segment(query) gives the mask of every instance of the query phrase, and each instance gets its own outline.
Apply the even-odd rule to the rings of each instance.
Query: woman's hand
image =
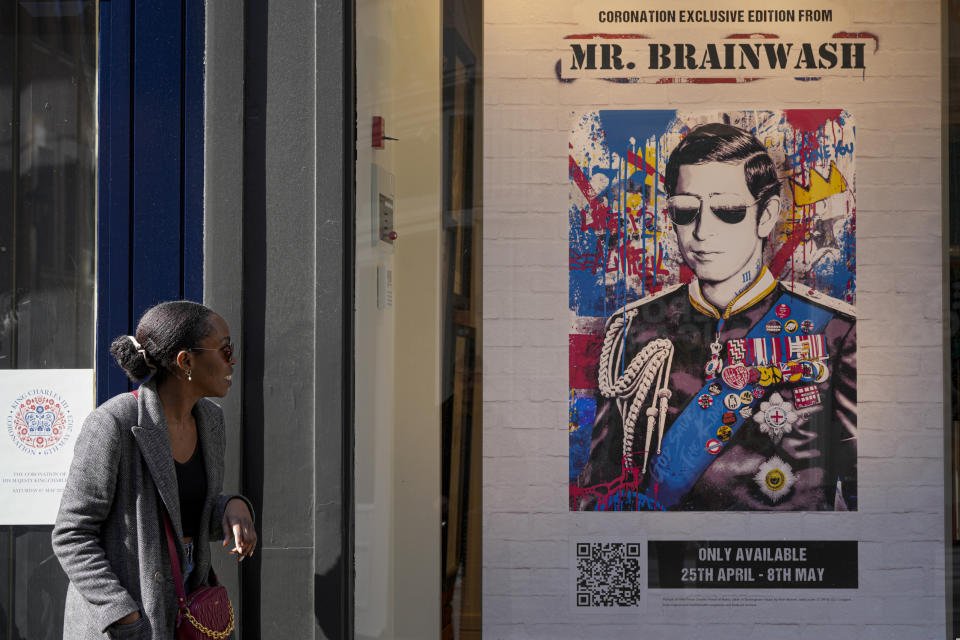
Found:
[[[131,624],[140,620],[141,616],[139,610],[125,616],[118,620],[113,624],[118,625],[122,625]]]
[[[224,537],[223,546],[228,544],[232,533],[235,547],[228,552],[239,554],[238,561],[242,561],[244,557],[252,556],[258,540],[250,512],[246,504],[243,500],[235,498],[229,501],[225,508],[222,523]]]

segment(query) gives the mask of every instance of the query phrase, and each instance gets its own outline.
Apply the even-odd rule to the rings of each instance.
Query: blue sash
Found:
[[[664,433],[660,455],[654,455],[650,469],[651,479],[644,494],[656,504],[656,509],[668,509],[678,504],[694,485],[709,465],[720,455],[744,421],[738,410],[733,411],[736,418],[735,422],[725,425],[731,428],[730,438],[723,443],[716,433],[723,424],[722,417],[727,410],[723,398],[732,393],[739,395],[743,390],[754,389],[749,383],[742,391],[732,388],[719,376],[706,383]],[[821,333],[834,315],[831,311],[814,305],[789,293],[784,293],[761,320],[748,333],[746,338],[758,338],[771,336],[766,330],[767,322],[778,319],[775,312],[779,305],[785,304],[791,308],[790,318],[812,321],[813,327],[808,331],[811,335]],[[721,393],[713,397],[713,404],[705,409],[698,404],[699,397],[708,392],[708,387],[715,382],[721,385]],[[707,443],[711,440],[719,441],[719,445],[715,444],[708,450]],[[749,406],[756,406],[760,401],[755,399]]]

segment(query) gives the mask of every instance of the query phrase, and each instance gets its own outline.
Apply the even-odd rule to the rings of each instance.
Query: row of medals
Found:
[[[723,376],[724,382],[740,393],[728,393],[722,401],[727,410],[722,417],[722,425],[718,428],[717,436],[720,441],[725,442],[729,440],[732,434],[732,426],[736,421],[735,411],[744,419],[749,419],[754,413],[754,404],[766,395],[766,388],[784,383],[809,382],[811,388],[796,389],[814,392],[817,397],[815,385],[825,381],[829,376],[829,369],[823,362],[812,360],[801,360],[766,366],[747,366],[740,362],[733,362],[726,366],[728,370],[737,370],[737,375]],[[705,366],[706,381],[713,380],[722,375],[723,365],[721,356],[722,346],[718,339],[711,344],[711,359]],[[704,410],[712,406],[715,397],[720,395],[724,389],[718,380],[708,385],[707,392],[698,397],[698,403]],[[796,395],[795,397],[809,397],[809,393]],[[818,396],[816,402],[803,405],[808,406],[819,402]],[[796,405],[798,409],[803,407]]]

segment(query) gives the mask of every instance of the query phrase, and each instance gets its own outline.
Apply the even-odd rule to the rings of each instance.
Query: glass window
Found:
[[[355,311],[356,549],[355,633],[357,638],[479,638],[481,631],[481,362],[481,210],[479,204],[481,157],[479,71],[482,3],[412,0],[393,2],[357,1],[357,178]]]
[[[0,286],[0,370],[49,369],[92,369],[94,365],[95,212],[96,172],[96,68],[97,4],[94,0],[50,1],[0,2]],[[0,526],[0,638],[61,638],[66,579],[50,547],[50,526]]]
[[[32,2],[6,3],[0,9],[0,45],[4,52],[0,69],[0,176],[0,198],[11,215],[4,216],[0,232],[0,306],[5,320],[0,325],[0,368],[90,368],[93,361],[94,220],[95,188],[95,36],[96,3],[92,2]]]

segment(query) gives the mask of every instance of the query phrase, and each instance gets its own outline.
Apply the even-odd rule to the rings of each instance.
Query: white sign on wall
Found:
[[[484,1],[483,97],[484,638],[646,638],[841,637],[895,624],[899,637],[945,637],[943,392],[941,186],[941,6],[934,2],[911,3],[909,11],[854,2],[761,6],[757,2],[605,3]],[[781,183],[773,233],[757,228],[748,245],[778,255],[777,243],[792,241],[780,258],[762,259],[732,290],[765,282],[768,274],[806,296],[849,308],[849,348],[825,352],[832,367],[847,353],[849,366],[799,384],[790,400],[787,383],[746,372],[739,366],[739,342],[724,346],[722,331],[749,331],[744,309],[722,304],[723,311],[663,306],[672,294],[691,306],[690,286],[724,279],[686,262],[677,227],[705,241],[734,228],[723,207],[703,206],[746,179],[745,166],[696,197],[696,207],[679,207],[695,190],[686,183],[676,191],[681,165],[706,170],[709,162],[676,163],[677,182],[667,181],[667,166],[680,142],[732,128],[749,131],[770,156]],[[770,299],[774,315],[758,325],[779,339],[817,335],[816,324],[799,302],[780,308]],[[688,472],[720,493],[736,485],[706,469],[718,465],[744,482],[734,501],[701,500],[683,487],[680,502],[665,506],[672,484]],[[666,441],[685,411],[705,419],[704,432],[674,456]],[[813,444],[815,431],[790,417],[811,410],[838,446]],[[770,451],[747,464],[719,459],[729,450],[758,454],[749,434],[761,435]],[[818,479],[816,505],[801,506],[800,473]],[[656,408],[621,397],[628,389],[659,400]],[[725,392],[719,361],[726,352],[728,375],[739,393]],[[618,382],[648,343],[651,359]],[[672,323],[691,329],[675,340],[667,334]],[[684,399],[678,393],[680,377],[696,389]],[[700,254],[715,256],[735,246],[726,242]],[[815,469],[818,454],[841,466]],[[898,367],[925,362],[938,365],[901,372]],[[699,355],[684,373],[682,353]],[[812,266],[835,255],[829,270]],[[891,160],[893,147],[910,156]],[[785,438],[806,437],[798,448]]]
[[[54,522],[72,458],[74,447],[82,422],[94,407],[94,369],[43,370],[0,370],[0,416],[2,423],[0,438],[0,525],[27,525],[50,524]]]

